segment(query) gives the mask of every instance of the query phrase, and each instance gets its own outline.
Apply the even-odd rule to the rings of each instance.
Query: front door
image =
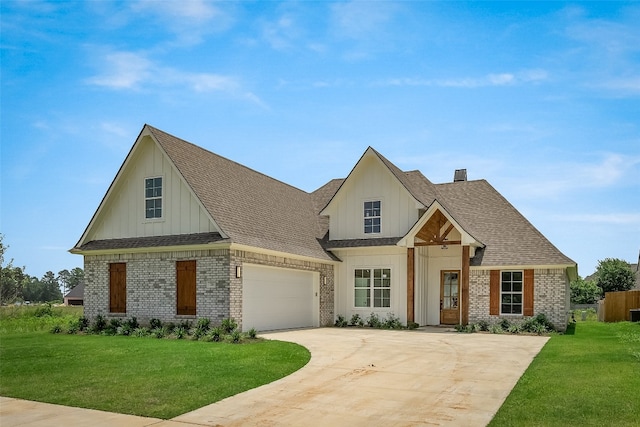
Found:
[[[460,272],[459,270],[451,271],[445,270],[441,271],[440,304],[440,324],[453,325],[460,323],[459,296],[459,284]]]

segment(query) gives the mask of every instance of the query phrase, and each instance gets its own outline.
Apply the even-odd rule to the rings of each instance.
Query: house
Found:
[[[64,305],[68,306],[73,305],[78,306],[82,306],[84,302],[83,303],[84,297],[84,283],[79,283],[78,285],[71,289],[68,293],[64,295]]]
[[[467,181],[465,170],[456,171],[454,182],[435,185],[418,171],[403,172],[370,146],[345,179],[334,179],[310,194],[147,125],[145,125],[72,253],[84,255],[85,285],[85,315],[91,318],[99,314],[109,317],[135,316],[140,320],[155,318],[174,322],[206,316],[214,322],[233,316],[245,331],[253,327],[260,330],[331,325],[337,316],[396,315],[401,321],[429,325],[467,323],[504,317],[515,319],[543,313],[559,328],[565,327],[569,308],[569,281],[577,275],[577,264],[560,252],[485,180]]]

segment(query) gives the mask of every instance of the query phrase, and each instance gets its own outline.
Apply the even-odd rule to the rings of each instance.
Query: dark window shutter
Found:
[[[528,269],[524,271],[523,308],[523,315],[528,316],[533,316],[534,310],[534,269]]]
[[[490,304],[489,315],[500,315],[500,270],[490,270]]]
[[[109,313],[126,313],[126,263],[113,263],[109,265]]]
[[[177,283],[177,315],[196,315],[196,261],[179,261],[176,263]]]

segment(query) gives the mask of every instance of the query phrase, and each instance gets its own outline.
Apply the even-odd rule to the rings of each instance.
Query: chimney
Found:
[[[454,177],[453,182],[458,182],[467,181],[467,170],[465,169],[456,169],[454,173]]]

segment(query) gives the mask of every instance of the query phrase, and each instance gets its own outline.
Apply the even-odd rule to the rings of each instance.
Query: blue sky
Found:
[[[636,263],[640,244],[640,4],[636,2],[496,2],[379,2],[25,1],[1,1],[1,203],[0,230],[10,248],[6,256],[35,276],[83,265],[81,257],[67,252],[78,240],[145,122],[309,192],[333,178],[345,177],[368,145],[374,147],[403,170],[419,169],[435,183],[452,181],[454,169],[467,168],[469,179],[486,179],[563,252],[578,263],[581,276],[593,273],[598,260],[612,256]]]

